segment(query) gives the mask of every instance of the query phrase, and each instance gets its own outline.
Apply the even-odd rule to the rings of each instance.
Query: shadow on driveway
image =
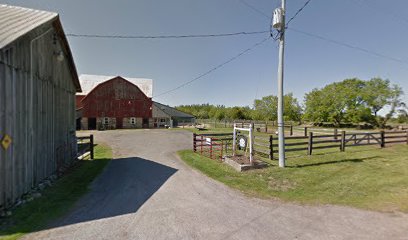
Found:
[[[49,227],[51,228],[111,217],[127,214],[134,213],[178,170],[146,159],[135,157],[130,158],[113,159],[100,176],[98,176],[92,184],[90,192],[77,202],[73,210],[66,216]]]

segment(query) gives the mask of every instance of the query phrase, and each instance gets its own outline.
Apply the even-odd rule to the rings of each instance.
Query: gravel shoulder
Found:
[[[338,206],[305,206],[273,200],[263,200],[248,197],[217,182],[188,167],[175,155],[176,151],[192,147],[191,133],[185,131],[151,130],[117,130],[117,131],[94,132],[96,141],[106,143],[112,147],[115,160],[111,161],[100,176],[96,178],[91,187],[91,191],[80,200],[69,214],[45,230],[27,235],[24,239],[408,239],[408,215],[400,213],[379,213]]]

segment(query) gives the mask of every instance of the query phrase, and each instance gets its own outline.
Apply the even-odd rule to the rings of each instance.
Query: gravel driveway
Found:
[[[387,214],[359,210],[351,208],[335,206],[304,206],[272,200],[261,200],[247,197],[242,194],[208,178],[200,173],[191,169],[178,159],[175,151],[192,147],[192,138],[190,132],[167,130],[121,130],[117,131],[95,132],[95,141],[108,143],[113,149],[115,158],[94,182],[91,191],[78,202],[72,212],[45,230],[28,235],[25,239],[178,239],[349,239],[408,239],[408,215],[399,213]]]

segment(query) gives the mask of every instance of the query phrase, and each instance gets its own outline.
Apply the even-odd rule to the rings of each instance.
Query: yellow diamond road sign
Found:
[[[8,149],[12,142],[12,138],[8,135],[7,134],[5,135],[4,136],[1,142],[2,147],[6,150]]]

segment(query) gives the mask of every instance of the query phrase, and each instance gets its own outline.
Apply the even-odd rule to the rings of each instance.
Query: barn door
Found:
[[[122,129],[123,127],[123,118],[116,118],[116,129]]]

